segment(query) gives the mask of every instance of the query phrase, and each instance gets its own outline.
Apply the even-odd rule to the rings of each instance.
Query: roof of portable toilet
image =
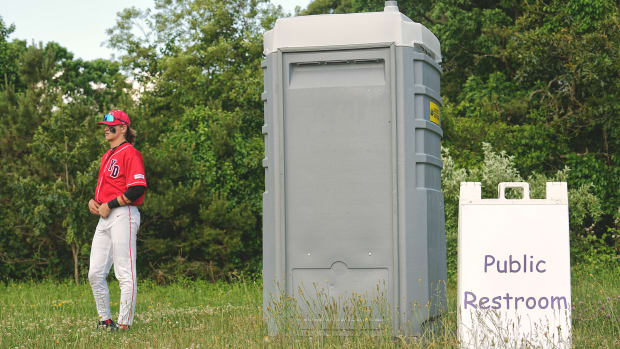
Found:
[[[436,62],[441,62],[440,42],[431,31],[421,24],[414,22],[400,12],[394,2],[387,2],[383,12],[317,15],[282,18],[277,20],[274,29],[267,31],[264,35],[264,54],[266,55],[281,49],[287,49],[374,44],[394,44],[398,46],[411,46],[418,45],[430,52]]]

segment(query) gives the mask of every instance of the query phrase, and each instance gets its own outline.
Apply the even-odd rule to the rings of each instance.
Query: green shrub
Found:
[[[612,233],[597,234],[593,228],[600,220],[603,212],[601,201],[593,192],[593,185],[589,183],[581,183],[573,188],[569,179],[570,168],[566,167],[551,176],[535,172],[530,174],[525,181],[515,166],[514,157],[504,151],[498,152],[494,151],[491,145],[483,142],[482,147],[484,155],[482,162],[468,170],[457,166],[448,148],[442,148],[442,158],[444,165],[442,172],[442,187],[445,203],[448,268],[449,275],[453,277],[456,272],[457,252],[459,194],[461,182],[480,182],[482,186],[482,198],[496,198],[498,194],[496,187],[501,182],[519,182],[524,181],[530,183],[530,198],[545,198],[546,182],[568,181],[569,211],[570,234],[573,259],[573,263],[584,261],[591,263],[605,265],[618,260],[615,248],[609,245],[610,240],[617,244],[619,234],[616,227]]]

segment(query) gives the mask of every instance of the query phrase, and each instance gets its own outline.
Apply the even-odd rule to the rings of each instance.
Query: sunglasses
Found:
[[[124,124],[128,124],[123,120],[115,118],[115,116],[111,114],[105,114],[103,120],[107,122],[112,122],[116,120],[117,120],[123,123]]]

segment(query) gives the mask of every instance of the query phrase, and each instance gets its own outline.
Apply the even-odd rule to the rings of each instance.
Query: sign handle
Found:
[[[529,192],[530,193],[529,183],[525,182],[502,182],[498,184],[499,199],[506,199],[505,196],[505,189],[508,188],[522,188],[523,192],[523,200],[529,200],[530,198]]]

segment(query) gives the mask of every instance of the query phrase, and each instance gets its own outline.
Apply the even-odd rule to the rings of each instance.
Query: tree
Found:
[[[95,115],[89,104],[81,101],[63,105],[42,122],[36,131],[30,146],[31,153],[27,157],[31,175],[24,179],[24,184],[31,185],[39,195],[28,199],[30,203],[36,205],[35,210],[38,214],[34,217],[28,216],[35,229],[41,229],[40,234],[54,234],[71,247],[75,282],[79,283],[79,257],[82,250],[88,251],[88,243],[93,233],[86,228],[93,219],[85,204],[93,195],[93,189],[96,183],[100,154],[105,147],[100,136],[89,131],[96,128]]]
[[[568,177],[569,186],[576,188],[592,183],[592,190],[601,200],[605,214],[596,230],[599,235],[612,225],[620,204],[620,169],[618,162],[620,135],[620,52],[617,48],[620,37],[617,4],[610,0],[491,1],[481,0],[440,0],[434,1],[399,2],[400,11],[428,27],[439,39],[442,49],[442,81],[444,145],[460,151],[451,153],[456,164],[465,167],[474,167],[483,160],[482,142],[490,143],[495,149],[511,152],[518,171],[525,174],[536,172],[550,176],[567,166],[571,168]],[[383,3],[367,0],[315,0],[303,14],[347,12],[381,11]]]
[[[74,59],[69,51],[55,43],[26,46],[21,40],[9,43],[18,58],[8,61],[12,65],[6,70],[16,72],[13,82],[0,91],[0,120],[3,126],[0,130],[0,152],[1,156],[0,199],[3,208],[0,220],[0,253],[2,278],[36,277],[44,275],[62,275],[72,267],[75,281],[79,279],[79,267],[83,262],[82,253],[88,248],[87,244],[91,231],[87,228],[94,219],[85,207],[95,186],[99,155],[105,148],[101,137],[92,136],[96,128],[95,117],[113,104],[120,105],[131,100],[124,88],[128,86],[118,69],[118,64],[105,61],[86,62]]]
[[[262,32],[271,25],[278,10],[262,1],[235,0],[227,1],[204,0],[186,1],[156,1],[154,11],[125,10],[120,15],[114,28],[109,30],[111,46],[126,52],[121,59],[124,68],[146,87],[140,101],[141,106],[135,113],[149,179],[149,192],[145,202],[141,235],[145,237],[142,247],[154,276],[161,281],[179,273],[203,277],[223,276],[238,268],[258,273],[259,267],[261,224],[261,195],[264,186],[262,162],[263,152],[263,138],[260,130],[263,123],[261,94],[262,90]],[[132,30],[139,24],[143,37],[138,39]]]
[[[0,72],[2,72],[2,81],[0,89],[6,89],[9,84],[15,84],[16,69],[14,57],[12,50],[11,44],[7,40],[9,36],[15,29],[15,25],[6,26],[1,16],[0,17]]]

